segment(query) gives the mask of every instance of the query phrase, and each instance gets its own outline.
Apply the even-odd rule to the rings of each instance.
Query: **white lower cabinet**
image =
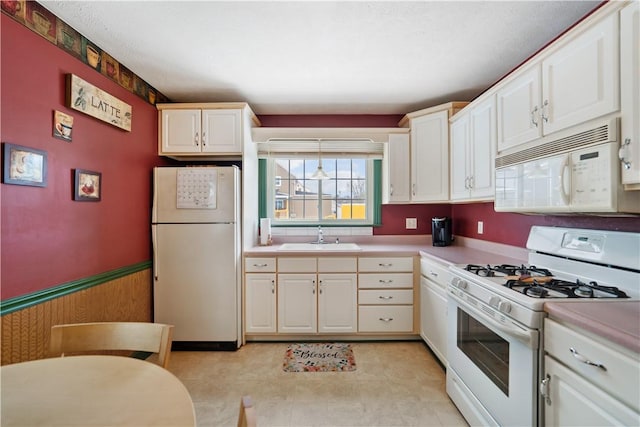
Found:
[[[278,258],[278,333],[352,333],[357,331],[357,262],[355,257],[337,258]]]
[[[244,317],[245,331],[248,333],[276,333],[276,259],[271,257],[257,258],[245,258],[245,284],[244,307],[245,313]]]
[[[593,336],[577,328],[562,324],[551,319],[545,319],[545,327],[544,348],[546,353],[544,373],[540,388],[545,404],[545,426],[640,426],[640,390],[638,386],[640,375],[640,355],[617,345],[603,338]]]
[[[244,330],[248,335],[287,334],[356,334],[360,332],[399,333],[410,333],[414,331],[414,278],[412,257],[282,257],[247,257],[245,261]]]
[[[276,291],[275,287],[276,277],[275,273],[267,273],[261,274],[247,274],[245,280],[245,330],[249,333],[272,333],[276,332]]]
[[[361,257],[358,261],[359,267],[358,284],[359,294],[358,317],[358,332],[401,333],[409,333],[414,331],[414,320],[413,293],[414,285],[412,257]]]
[[[288,274],[278,274],[278,288],[277,292],[278,306],[278,332],[283,333],[315,333],[317,329],[316,273],[308,273]]]
[[[318,273],[318,332],[323,333],[352,333],[357,331],[357,277],[356,273],[346,274]]]
[[[434,260],[424,257],[421,259],[420,314],[420,335],[435,354],[446,367],[447,363],[447,305],[446,288],[447,284],[450,279],[450,274],[448,268],[444,265],[438,263]]]

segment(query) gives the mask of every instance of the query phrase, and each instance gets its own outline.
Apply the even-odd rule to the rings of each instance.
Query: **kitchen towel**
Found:
[[[271,241],[271,225],[270,218],[261,218],[260,221],[260,244],[263,246],[269,245]]]

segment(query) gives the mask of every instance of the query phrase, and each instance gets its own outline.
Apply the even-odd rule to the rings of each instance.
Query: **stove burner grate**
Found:
[[[468,271],[479,276],[486,277],[520,276],[552,276],[552,273],[547,269],[530,266],[521,265],[519,266],[507,264],[493,265],[485,265],[487,266],[473,264],[469,264],[464,268]]]
[[[606,286],[600,285],[593,281],[587,284],[579,280],[572,282],[557,279],[545,280],[534,278],[531,283],[518,280],[509,280],[503,285],[528,296],[535,298],[629,298],[627,294],[615,287]]]

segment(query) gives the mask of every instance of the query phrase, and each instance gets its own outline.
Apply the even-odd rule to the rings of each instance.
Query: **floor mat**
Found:
[[[284,371],[289,372],[323,372],[354,371],[356,367],[353,351],[350,344],[342,343],[297,343],[289,345],[286,351],[283,366]]]

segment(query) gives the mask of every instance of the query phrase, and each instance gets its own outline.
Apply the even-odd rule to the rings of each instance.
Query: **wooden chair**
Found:
[[[66,324],[53,326],[51,330],[50,351],[51,356],[63,356],[67,353],[74,353],[116,350],[137,351],[158,353],[158,364],[167,369],[171,351],[173,326],[155,323],[135,322],[96,322],[92,323]]]
[[[252,396],[246,395],[241,397],[240,406],[240,410],[239,414],[237,427],[257,427],[257,418],[256,414],[251,397]]]

